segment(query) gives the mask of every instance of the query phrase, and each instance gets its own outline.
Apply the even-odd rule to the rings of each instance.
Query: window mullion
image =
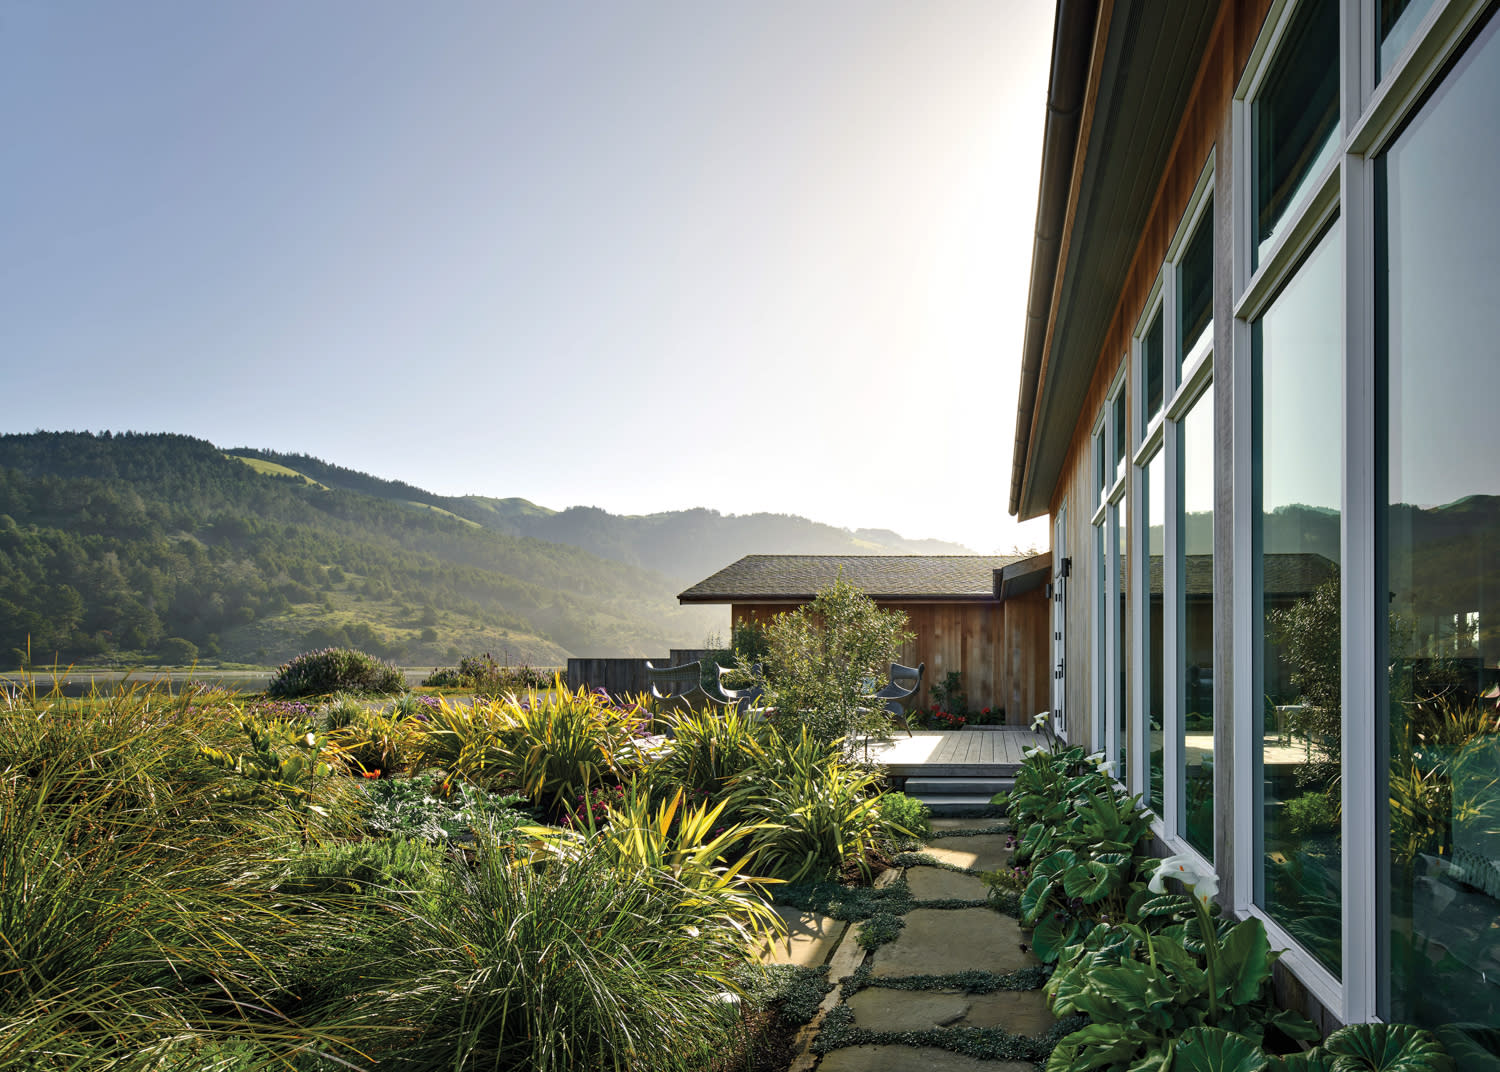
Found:
[[[1180,794],[1184,792],[1182,750],[1185,746],[1184,710],[1180,692],[1185,662],[1184,630],[1181,615],[1184,602],[1180,597],[1178,561],[1184,534],[1180,531],[1182,482],[1181,471],[1180,429],[1176,421],[1167,421],[1165,431],[1164,487],[1156,493],[1163,495],[1164,538],[1162,552],[1163,591],[1162,610],[1164,615],[1162,672],[1163,676],[1163,829],[1172,837],[1183,837],[1178,820],[1182,813]]]

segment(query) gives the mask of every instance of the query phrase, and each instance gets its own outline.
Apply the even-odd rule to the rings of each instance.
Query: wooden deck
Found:
[[[996,727],[992,728],[968,728],[958,731],[931,731],[917,730],[909,737],[897,729],[893,738],[870,742],[869,757],[884,767],[892,775],[904,777],[1009,777],[1023,760],[1023,749],[1035,746],[1047,747],[1046,738],[1023,727]]]

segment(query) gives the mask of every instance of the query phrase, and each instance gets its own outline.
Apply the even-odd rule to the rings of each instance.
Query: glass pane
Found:
[[[1377,166],[1377,278],[1385,283],[1378,322],[1385,378],[1384,576],[1378,590],[1390,593],[1385,645],[1387,673],[1382,740],[1389,743],[1385,767],[1387,902],[1383,907],[1382,978],[1390,979],[1380,1015],[1438,1029],[1449,1042],[1460,1023],[1500,1025],[1500,716],[1494,687],[1500,682],[1500,427],[1491,401],[1500,394],[1500,350],[1495,331],[1495,299],[1500,293],[1500,222],[1493,210],[1494,177],[1500,164],[1500,129],[1493,116],[1500,97],[1500,22],[1492,21]]]
[[[1094,749],[1103,753],[1106,749],[1107,673],[1107,583],[1107,558],[1105,524],[1101,523],[1095,526],[1095,609],[1095,643],[1094,696],[1095,702]]]
[[[1379,0],[1379,33],[1380,39],[1378,75],[1383,77],[1411,39],[1416,27],[1433,6],[1433,0]]]
[[[1096,475],[1096,507],[1104,501],[1104,495],[1108,482],[1108,470],[1105,452],[1105,438],[1102,429],[1095,437],[1094,444]]]
[[[1179,324],[1176,360],[1179,384],[1186,356],[1202,343],[1212,329],[1213,239],[1213,205],[1210,199],[1185,249],[1178,268]]]
[[[1252,243],[1252,267],[1258,267],[1262,255],[1278,231],[1309,177],[1321,173],[1336,149],[1334,135],[1338,124],[1339,20],[1337,0],[1303,0],[1278,47],[1277,55],[1252,106],[1255,225],[1255,237]]]
[[[1117,480],[1123,477],[1127,461],[1127,428],[1125,394],[1123,388],[1113,401],[1114,451],[1114,479]]]
[[[1339,577],[1341,506],[1342,398],[1340,225],[1335,223],[1252,330],[1255,420],[1258,443],[1257,500],[1253,517],[1262,666],[1258,695],[1264,698],[1257,758],[1264,801],[1259,813],[1257,902],[1337,975],[1341,956],[1341,825],[1340,800],[1341,712],[1341,607]]]
[[[1179,439],[1181,483],[1178,520],[1178,604],[1181,629],[1182,675],[1179,686],[1183,708],[1184,741],[1180,754],[1182,786],[1178,824],[1189,844],[1212,862],[1214,846],[1213,810],[1214,650],[1213,528],[1214,512],[1214,434],[1213,391],[1207,391],[1182,420]]]
[[[1164,349],[1162,312],[1159,308],[1146,333],[1141,340],[1142,377],[1144,381],[1143,408],[1143,425],[1148,423],[1161,411],[1163,400],[1164,372]]]
[[[1144,607],[1146,655],[1145,675],[1146,725],[1148,748],[1148,781],[1147,804],[1158,816],[1165,816],[1163,788],[1165,712],[1164,701],[1164,584],[1163,562],[1165,527],[1166,451],[1158,451],[1147,465],[1143,475],[1143,491],[1147,524],[1146,602]]]
[[[1114,774],[1122,782],[1127,782],[1128,735],[1127,731],[1128,665],[1129,648],[1128,643],[1128,523],[1124,501],[1111,508],[1118,567],[1115,576],[1115,614],[1113,642],[1116,672],[1114,683],[1115,693],[1114,698],[1118,747]]]

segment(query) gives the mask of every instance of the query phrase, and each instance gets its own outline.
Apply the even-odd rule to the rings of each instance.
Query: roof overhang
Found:
[[[1058,0],[1014,448],[1009,510],[1023,520],[1047,514],[1117,303],[1161,180],[1167,158],[1221,5],[1214,3],[1164,3],[1158,0]]]
[[[1011,564],[995,572],[995,591],[997,598],[1003,601],[1037,590],[1050,580],[1052,569],[1052,557],[1050,552],[1045,552]]]

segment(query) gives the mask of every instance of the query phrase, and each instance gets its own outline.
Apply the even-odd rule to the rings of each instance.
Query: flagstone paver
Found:
[[[917,866],[907,869],[906,880],[913,899],[920,901],[935,900],[960,900],[983,901],[988,900],[989,884],[973,876],[933,867]]]
[[[817,967],[825,963],[848,924],[814,913],[806,912],[787,906],[778,906],[776,910],[786,926],[786,934],[767,943],[761,953],[761,960],[766,963]]]
[[[988,908],[913,909],[904,916],[905,926],[895,940],[877,949],[874,955],[873,975],[878,978],[909,975],[938,975],[970,970],[1008,973],[1040,963],[1034,955],[1021,949],[1026,942],[1017,920]]]
[[[793,1072],[1034,1072],[1031,1060],[980,1059],[971,1043],[987,1038],[983,1048],[1030,1057],[1046,1055],[1040,1041],[1055,1025],[1041,990],[1001,990],[977,994],[958,989],[925,989],[926,982],[906,982],[912,976],[945,976],[975,970],[1001,977],[1040,964],[1026,946],[1027,937],[1014,917],[977,905],[973,907],[909,908],[895,938],[867,954],[857,944],[861,924],[853,924],[837,941],[828,962],[835,989],[827,995],[815,1020],[798,1036],[803,1050],[792,1065]],[[921,849],[948,866],[920,864],[885,872],[876,882],[882,887],[903,878],[914,902],[986,902],[989,888],[978,873],[1008,866],[1007,829],[1002,823],[963,818],[934,821],[934,833]],[[846,996],[839,984],[845,982],[855,990]]]
[[[1034,1072],[1033,1063],[983,1060],[932,1047],[915,1048],[896,1045],[861,1045],[833,1051],[824,1057],[818,1072]]]
[[[1008,866],[1011,858],[1011,851],[1005,847],[1006,839],[1004,835],[991,834],[942,838],[931,842],[921,851],[947,864],[979,871],[992,871]]]

